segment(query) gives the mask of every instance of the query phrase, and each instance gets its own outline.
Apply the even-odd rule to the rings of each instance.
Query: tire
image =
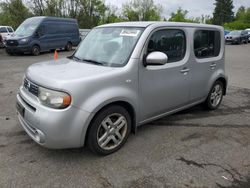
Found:
[[[31,50],[31,54],[35,56],[38,56],[40,53],[40,47],[38,45],[34,45]]]
[[[126,109],[121,106],[117,105],[112,105],[105,108],[96,114],[90,125],[87,136],[87,144],[91,151],[97,154],[102,155],[108,155],[115,152],[121,148],[125,143],[131,131],[131,118],[129,114]]]
[[[12,56],[14,54],[11,52],[12,51],[6,48],[5,50],[8,55]]]
[[[220,105],[222,101],[223,97],[224,90],[224,86],[222,82],[220,81],[216,81],[213,85],[205,102],[204,105],[205,106],[207,110],[216,110]]]
[[[69,41],[65,47],[66,52],[67,51],[71,51],[72,49],[72,43],[70,42]]]

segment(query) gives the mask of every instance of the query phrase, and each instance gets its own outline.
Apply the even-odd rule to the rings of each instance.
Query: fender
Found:
[[[83,126],[81,139],[80,141],[81,145],[84,145],[85,140],[87,131],[90,124],[96,113],[102,109],[104,107],[112,103],[117,102],[125,102],[129,104],[130,104],[134,111],[135,119],[135,130],[138,123],[138,116],[137,118],[138,110],[138,106],[136,102],[138,97],[137,93],[127,88],[119,87],[113,87],[109,88],[106,88],[98,92],[86,99],[84,103],[82,104],[80,108],[91,113],[91,117],[87,120],[87,124]]]

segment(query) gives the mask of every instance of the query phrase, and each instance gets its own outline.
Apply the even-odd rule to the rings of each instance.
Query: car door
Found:
[[[59,24],[55,23],[57,22],[47,21],[49,22],[45,22],[45,33],[46,33],[45,35],[47,43],[47,48],[50,49],[55,49],[59,48],[60,45],[57,43],[59,43],[58,38],[58,33],[60,33],[60,29]]]
[[[14,31],[13,30],[11,27],[7,27],[8,33],[9,35],[13,34]]]
[[[222,56],[223,54],[221,50],[223,33],[220,33],[220,31],[215,30],[199,29],[195,29],[193,35],[193,46],[194,56],[192,62],[191,69],[190,73],[192,81],[190,87],[191,87],[190,92],[190,101],[193,102],[201,100],[205,98],[208,94],[212,83],[211,82],[219,67],[223,65],[223,60]]]
[[[35,38],[39,41],[39,46],[40,44],[41,51],[45,51],[49,49],[48,47],[48,43],[49,41],[45,32],[45,25],[41,24],[38,28],[35,34]]]
[[[143,51],[145,57],[152,52],[156,52],[157,51],[165,53],[168,57],[168,63],[164,65],[150,66],[144,67],[142,62],[139,71],[139,100],[140,116],[141,121],[145,121],[172,110],[180,107],[184,105],[188,102],[189,96],[189,86],[190,78],[189,71],[188,52],[185,51],[190,48],[186,45],[187,43],[187,39],[185,31],[180,29],[158,29],[152,33],[147,42],[144,50]]]

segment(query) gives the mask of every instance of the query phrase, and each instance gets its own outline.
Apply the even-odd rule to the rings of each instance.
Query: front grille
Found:
[[[39,93],[38,86],[34,84],[27,79],[25,77],[23,85],[25,89],[26,89],[31,93],[36,96],[38,96],[38,91]]]
[[[14,40],[7,40],[6,43],[8,46],[18,46],[18,41]]]

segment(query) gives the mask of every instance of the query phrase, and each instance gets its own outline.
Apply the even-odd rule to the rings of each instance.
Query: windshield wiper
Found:
[[[66,58],[73,59],[74,61],[78,61],[80,62],[83,61],[79,58],[73,55]]]
[[[108,63],[103,62],[95,61],[97,60],[85,59],[81,59],[81,61],[83,61],[91,63],[98,65],[104,65]]]
[[[82,59],[77,57],[73,55],[74,56],[69,57],[69,58],[79,62],[85,62],[92,63],[98,65],[104,65],[108,63],[104,62],[100,62],[95,60],[87,59]]]

